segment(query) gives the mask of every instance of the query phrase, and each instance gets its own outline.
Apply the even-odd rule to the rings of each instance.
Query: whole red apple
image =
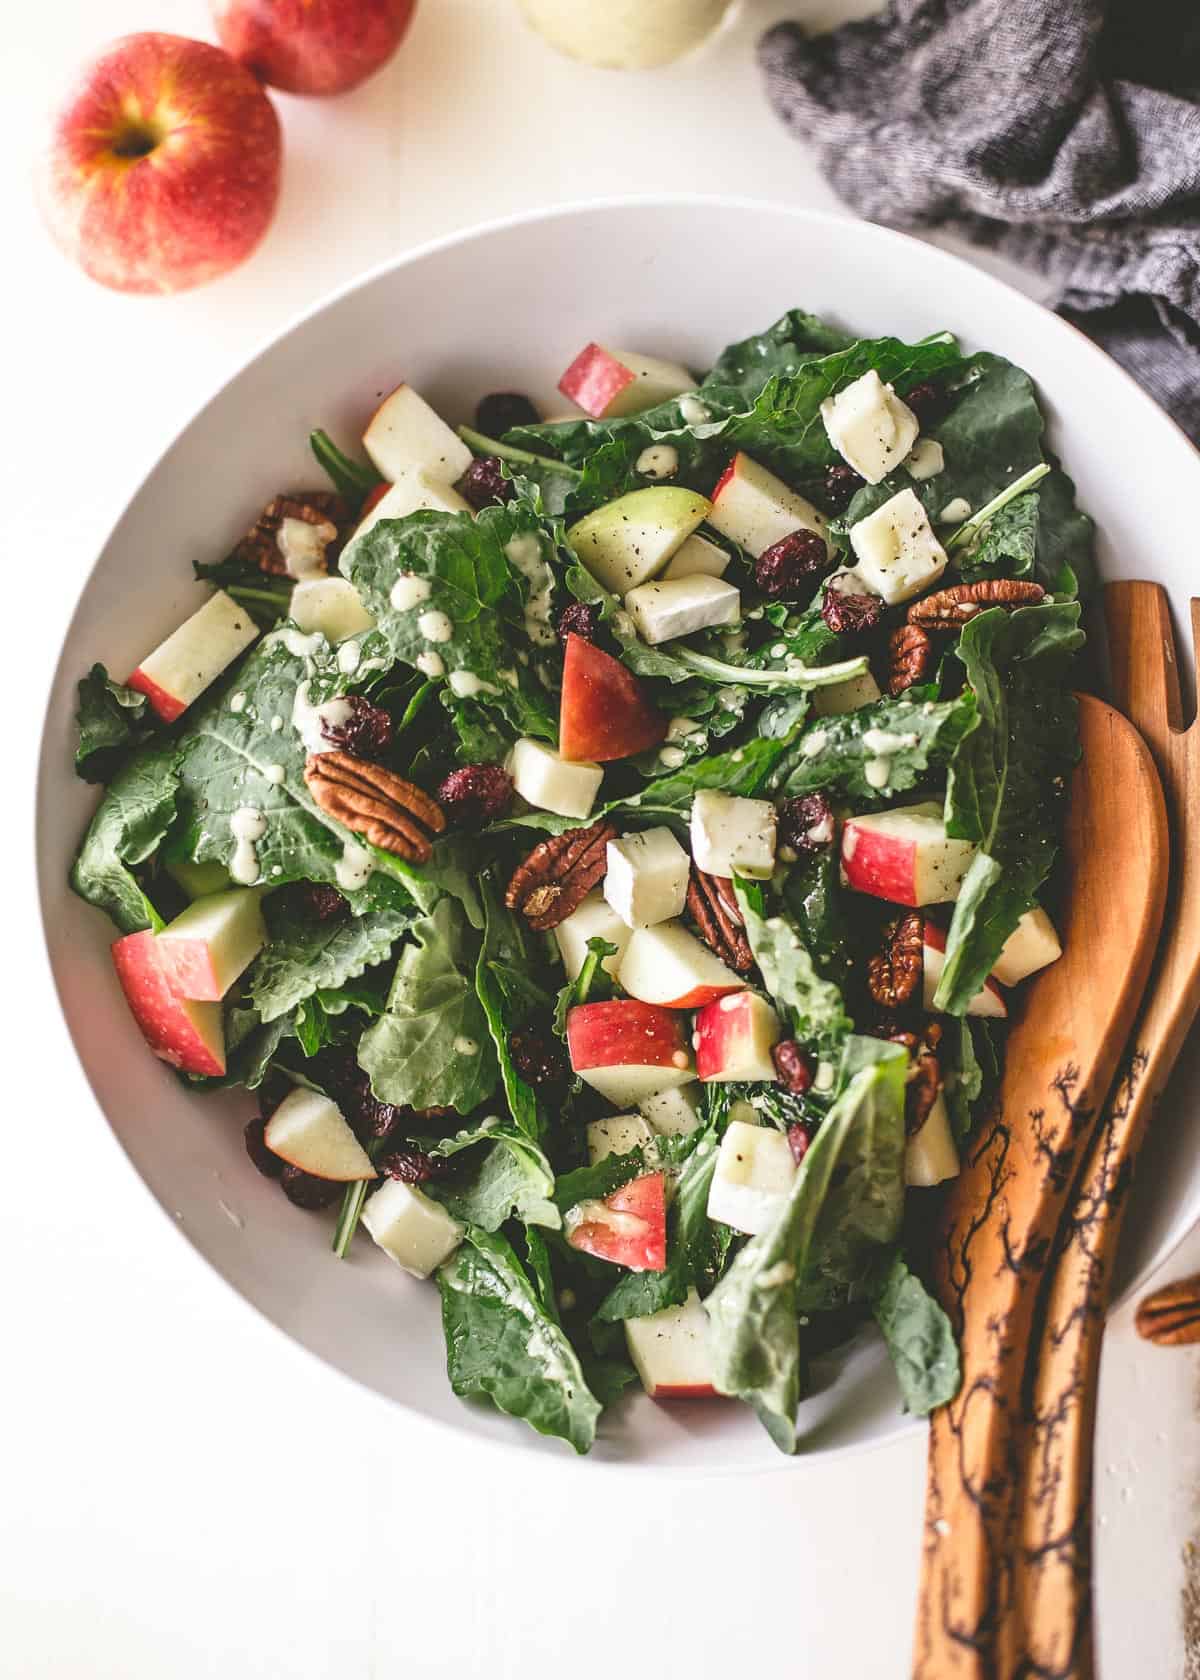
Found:
[[[117,40],[84,69],[76,87],[57,114],[39,169],[39,194],[46,221],[59,246],[94,279],[118,291],[169,294],[213,280],[243,261],[260,241],[273,217],[279,189],[283,145],[278,117],[255,77],[216,46],[163,33],[139,33]]]
[[[376,71],[391,57],[407,30],[416,0],[212,0],[212,11],[218,35],[226,50],[268,85],[296,94],[329,95],[350,90]]]

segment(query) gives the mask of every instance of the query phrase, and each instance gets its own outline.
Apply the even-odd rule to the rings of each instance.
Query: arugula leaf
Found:
[[[346,1000],[345,985],[384,961],[415,918],[415,907],[393,906],[359,917],[322,918],[286,902],[268,900],[264,908],[270,940],[250,969],[247,976],[248,996],[264,1022],[288,1013],[315,994],[325,994],[321,1005],[329,1013],[338,1013],[337,995]]]
[[[581,1454],[592,1447],[601,1406],[589,1389],[575,1349],[546,1308],[511,1245],[499,1235],[469,1228],[461,1247],[437,1272],[447,1346],[448,1375],[454,1392],[461,1396],[484,1396],[508,1414],[525,1419],[537,1432],[566,1440]]]
[[[794,921],[782,906],[772,905],[769,916],[762,885],[735,877],[735,893],[745,924],[748,941],[768,992],[785,1014],[795,1037],[828,1051],[841,1040],[851,1027],[839,988],[830,980],[822,979]]]
[[[770,1226],[746,1244],[707,1300],[715,1387],[752,1404],[776,1445],[787,1454],[796,1451],[795,1424],[800,1392],[799,1290],[828,1238],[830,1206],[844,1213],[846,1197],[832,1192],[852,1180],[861,1189],[871,1213],[862,1234],[887,1231],[886,1242],[895,1242],[903,1203],[904,1091],[907,1057],[901,1047],[891,1047],[892,1053],[856,1073],[818,1131],[801,1164],[788,1198]]]
[[[509,1049],[509,1036],[536,1012],[548,1010],[549,996],[529,976],[533,963],[531,939],[525,922],[506,908],[491,873],[485,872],[480,881],[484,910],[484,936],[475,970],[475,988],[490,1032],[509,1109],[520,1132],[537,1139],[542,1127],[535,1090],[518,1074]]]
[[[88,827],[70,875],[70,885],[79,896],[104,911],[124,934],[165,925],[132,874],[132,868],[152,857],[175,819],[179,783],[173,746],[164,745],[139,753],[112,781]]]
[[[146,696],[110,678],[104,665],[97,663],[79,683],[76,719],[78,738],[74,761],[76,773],[87,782],[108,782],[127,754],[144,743],[155,727],[154,714],[148,714]]]
[[[946,798],[947,832],[975,843],[979,850],[964,879],[948,933],[945,966],[933,1004],[940,1012],[961,1015],[983,982],[1022,914],[1032,906],[1057,852],[1066,796],[1066,774],[1078,756],[1076,704],[1066,685],[1072,659],[1083,642],[1078,603],[1038,605],[1009,613],[995,609],[982,613],[964,627],[957,650],[978,703],[979,727],[963,738],[953,758]]]
[[[930,768],[947,762],[967,734],[977,725],[974,696],[968,691],[951,701],[915,703],[909,698],[885,698],[857,711],[822,718],[801,735],[790,755],[782,790],[788,797],[816,790],[834,791],[858,802],[876,802],[907,790],[921,782]],[[879,764],[887,768],[887,780],[881,787],[876,775]]]
[[[885,1339],[899,1382],[905,1410],[923,1416],[954,1398],[961,1380],[961,1365],[954,1334],[947,1315],[905,1263],[903,1257],[897,1253],[873,1306],[874,1316]]]
[[[528,654],[531,642],[543,661],[556,658],[555,636],[547,617],[555,577],[550,564],[554,546],[528,507],[487,507],[478,516],[421,511],[402,519],[382,519],[343,551],[339,568],[355,585],[384,635],[394,658],[413,666],[432,651],[444,664],[452,688],[503,717],[514,733],[556,741],[556,720],[545,691],[532,672]],[[419,602],[394,606],[391,593],[403,575],[425,581],[429,594]],[[425,635],[431,624],[445,640]]]
[[[468,975],[474,963],[466,921],[454,900],[442,899],[431,914],[412,924],[413,943],[403,949],[396,970],[386,1012],[363,1033],[358,1050],[359,1063],[369,1075],[374,1093],[384,1101],[421,1110],[446,1105],[466,1115],[488,1100],[497,1088],[499,1073],[486,1016]]]

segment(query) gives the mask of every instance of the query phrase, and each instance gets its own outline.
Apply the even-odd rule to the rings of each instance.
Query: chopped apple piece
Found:
[[[940,803],[925,802],[847,819],[842,834],[842,864],[847,884],[854,890],[900,904],[916,907],[955,900],[977,849],[968,842],[947,836]]]
[[[740,616],[740,591],[716,576],[697,575],[642,584],[625,594],[624,605],[643,640],[654,645],[695,633],[700,630],[736,622]]]
[[[128,935],[112,944],[111,952],[116,974],[131,1011],[151,1051],[172,1066],[190,1074],[221,1077],[226,1071],[222,1009],[217,1002],[195,1002],[179,997],[171,983],[154,933],[147,930]]]
[[[196,900],[157,937],[164,966],[177,993],[184,998],[203,1001],[219,1001],[263,948],[268,938],[261,911],[261,893],[255,889],[236,887]]]
[[[647,1122],[640,1114],[628,1114],[601,1119],[588,1124],[586,1137],[589,1162],[593,1165],[612,1155],[623,1155],[639,1149],[646,1153],[654,1150],[654,1134]]]
[[[288,1163],[316,1177],[337,1182],[349,1182],[372,1179],[377,1176],[374,1166],[336,1103],[320,1092],[297,1085],[275,1110],[266,1124],[263,1139],[270,1150]]]
[[[547,744],[530,738],[522,738],[515,743],[508,764],[516,792],[531,805],[570,818],[584,819],[589,815],[603,779],[603,771],[599,763],[567,762]]]
[[[145,694],[153,710],[166,722],[174,722],[255,639],[259,631],[248,613],[220,589],[147,657],[127,679],[127,686]]]
[[[459,1246],[465,1229],[440,1206],[417,1188],[389,1178],[364,1204],[361,1217],[363,1224],[378,1245],[399,1265],[414,1277],[427,1278]]]
[[[648,1396],[657,1400],[709,1398],[718,1397],[713,1382],[708,1319],[696,1289],[690,1288],[684,1304],[663,1309],[654,1314],[625,1320],[626,1337],[631,1359]]]
[[[923,1001],[925,1010],[934,1012],[934,997],[944,969],[946,944],[946,934],[936,923],[926,920],[924,932],[923,961]],[[1008,1012],[1004,999],[994,979],[987,979],[980,990],[970,1001],[966,1010],[967,1015],[979,1017],[1005,1018]]]
[[[708,1217],[754,1236],[768,1227],[790,1192],[798,1168],[785,1132],[733,1120],[727,1127],[721,1143],[707,1206]]]
[[[960,1169],[959,1155],[954,1141],[947,1108],[943,1095],[940,1091],[925,1121],[917,1132],[907,1141],[905,1155],[905,1183],[910,1186],[930,1187],[956,1176]]]
[[[1052,922],[1044,910],[1038,907],[1025,913],[1005,944],[992,972],[994,979],[1006,986],[1013,986],[1057,960],[1062,955],[1062,947]]]
[[[473,512],[469,504],[451,487],[438,482],[424,472],[414,469],[397,478],[361,520],[353,534],[352,541],[357,543],[381,520],[403,518],[419,510],[452,513]]]
[[[730,563],[731,556],[728,551],[700,534],[694,532],[678,549],[660,575],[664,581],[703,575],[721,578]]]
[[[883,382],[874,368],[822,403],[820,411],[830,442],[848,464],[869,484],[877,484],[906,458],[917,438],[920,427],[916,415],[896,394],[892,386]]]
[[[708,515],[711,507],[706,497],[682,488],[657,486],[633,491],[594,510],[572,525],[567,532],[568,541],[587,570],[607,589],[621,596],[655,575]]]
[[[356,588],[348,579],[329,577],[302,580],[294,588],[290,605],[290,617],[304,633],[321,632],[332,645],[349,637],[374,628],[376,622],[367,611]]]
[[[859,676],[839,683],[816,688],[811,691],[810,697],[814,713],[819,716],[829,716],[856,711],[867,705],[876,703],[881,697],[881,691],[872,673],[868,671]]]
[[[615,418],[640,412],[697,388],[691,374],[682,365],[625,351],[607,349],[593,342],[587,345],[569,366],[558,383],[558,389],[594,419]]]
[[[617,946],[616,954],[603,959],[601,966],[615,980],[621,957],[630,936],[630,929],[605,900],[600,891],[588,895],[572,913],[553,930],[568,978],[573,981],[577,978],[588,955],[588,942],[595,937]]]
[[[714,489],[708,524],[756,558],[784,537],[799,529],[808,530],[826,539],[827,521],[816,508],[752,458],[739,451]]]
[[[638,1177],[602,1200],[585,1201],[567,1213],[564,1224],[568,1244],[582,1252],[626,1267],[632,1271],[664,1271],[666,1264],[666,1205],[664,1173],[658,1172]]]
[[[164,860],[166,871],[191,901],[226,890],[234,884],[224,864],[214,861],[195,862],[186,858]]]
[[[649,1094],[696,1078],[685,1022],[678,1013],[630,998],[574,1006],[567,1015],[567,1034],[572,1070],[615,1106],[632,1107]]]
[[[678,922],[670,922],[633,930],[618,972],[618,984],[634,998],[670,1010],[695,1009],[725,994],[745,989],[745,981],[719,961],[706,946]]]
[[[689,875],[689,857],[669,828],[659,827],[624,836],[607,844],[607,869],[603,889],[606,900],[629,928],[646,927],[681,916],[685,905]]]
[[[640,1099],[637,1106],[656,1134],[663,1136],[686,1136],[695,1131],[701,1123],[699,1104],[701,1088],[697,1080],[691,1080],[685,1085],[656,1091]]]
[[[666,737],[668,721],[649,699],[642,683],[620,661],[573,632],[566,637],[560,708],[560,752],[564,760],[606,762],[636,754],[657,745]]]
[[[729,795],[713,790],[700,790],[694,797],[691,811],[690,828],[692,855],[697,868],[707,873],[726,878],[737,874],[747,878],[768,879],[772,875],[775,863],[777,816],[775,807],[771,802]]]
[[[778,1081],[770,1050],[782,1038],[782,1025],[774,1009],[763,997],[749,991],[728,995],[700,1009],[696,1017],[696,1065],[699,1079],[704,1082],[725,1082]]]
[[[866,587],[890,605],[906,602],[936,582],[948,566],[948,556],[933,532],[925,508],[911,489],[904,489],[850,529],[850,541],[857,558],[856,572]]]
[[[473,457],[468,447],[411,386],[402,383],[386,397],[374,413],[363,437],[363,447],[382,478],[395,482],[410,471],[423,471],[440,484],[449,485],[457,481],[470,467]]]

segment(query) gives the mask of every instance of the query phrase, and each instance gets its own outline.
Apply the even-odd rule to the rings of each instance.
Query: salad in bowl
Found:
[[[559,381],[572,414],[544,419],[523,395],[495,391],[457,431],[406,384],[383,398],[352,457],[320,431],[310,440],[327,485],[277,491],[231,554],[197,562],[197,610],[121,681],[98,664],[79,683],[77,770],[105,788],[71,872],[74,890],[112,918],[114,976],[147,1043],[191,1089],[253,1092],[246,1162],[309,1216],[326,1211],[334,1256],[366,1242],[440,1291],[450,1384],[586,1452],[603,1409],[636,1382],[658,1401],[726,1397],[750,1402],[779,1448],[793,1451],[808,1359],[875,1320],[893,1358],[905,1408],[923,1414],[952,1396],[960,1374],[952,1329],[924,1280],[939,1198],[1002,1067],[1004,1025],[1022,981],[1057,958],[1053,871],[1077,741],[1073,697],[1093,530],[1050,454],[1032,381],[1001,356],[964,352],[952,337],[862,339],[798,310],[724,352],[707,372],[589,343]]]

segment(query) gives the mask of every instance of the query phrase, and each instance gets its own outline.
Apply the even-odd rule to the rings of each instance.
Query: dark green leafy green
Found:
[[[131,871],[154,855],[175,819],[179,783],[173,746],[165,745],[139,753],[112,781],[91,821],[70,875],[70,885],[78,895],[104,911],[124,934],[164,924]]]
[[[345,498],[356,510],[365,498],[380,482],[379,474],[367,463],[354,461],[340,450],[324,430],[316,429],[309,434],[310,449],[318,463],[327,474],[336,492]]]
[[[339,1013],[338,998],[345,1008],[353,998],[346,986],[386,959],[417,915],[414,906],[395,905],[357,917],[323,918],[286,900],[267,901],[264,908],[270,940],[245,977],[248,995],[263,1021],[272,1021],[317,994],[326,1013]]]
[[[562,1222],[553,1198],[555,1179],[549,1164],[538,1144],[502,1121],[480,1134],[478,1140],[487,1143],[469,1171],[456,1177],[452,1184],[434,1183],[426,1187],[429,1194],[441,1202],[459,1220],[493,1233],[513,1217],[526,1225],[558,1229]]]
[[[837,714],[814,723],[799,738],[789,756],[787,773],[779,788],[788,797],[817,790],[838,793],[860,804],[877,802],[908,790],[921,783],[932,768],[947,763],[961,742],[976,725],[976,706],[970,691],[951,701],[915,703],[906,697],[886,698],[853,712]]]
[[[923,1416],[954,1398],[961,1380],[961,1365],[952,1327],[944,1311],[897,1253],[872,1308],[885,1340],[898,1378],[905,1410]]]
[[[752,952],[768,993],[784,1015],[795,1037],[826,1052],[837,1046],[851,1027],[838,986],[833,981],[822,978],[797,924],[782,904],[769,904],[762,884],[735,879],[735,889]]]
[[[519,1075],[510,1052],[510,1035],[536,1013],[545,1014],[549,1006],[549,995],[532,979],[532,972],[538,965],[534,960],[532,936],[524,920],[506,908],[493,876],[487,871],[480,877],[484,910],[484,934],[475,971],[476,990],[492,1040],[509,1109],[519,1130],[532,1139],[540,1135],[542,1127],[535,1090]]]
[[[74,759],[76,772],[83,780],[95,783],[109,781],[126,757],[153,733],[156,721],[149,711],[146,696],[110,678],[105,667],[98,662],[78,684],[78,705],[76,715],[78,738]]]

